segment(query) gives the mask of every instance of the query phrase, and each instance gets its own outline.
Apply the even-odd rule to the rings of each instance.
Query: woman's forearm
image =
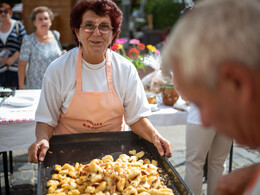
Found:
[[[14,64],[16,60],[18,60],[20,53],[19,51],[16,51],[13,55],[7,58],[6,63],[6,64],[10,66]]]
[[[27,62],[25,61],[19,61],[18,64],[18,75],[19,85],[19,89],[24,89],[24,85],[25,75]]]
[[[153,143],[153,138],[158,132],[154,127],[152,124],[147,118],[144,117],[140,119],[135,123],[131,125],[130,126],[131,130],[136,134],[140,136],[150,142]]]
[[[16,51],[12,56],[12,57],[14,61],[18,60],[19,56],[20,56],[20,52],[18,51]]]
[[[44,139],[45,140],[49,141],[53,134],[53,129],[55,128],[45,123],[39,122],[37,122],[36,127],[36,141],[39,141]]]

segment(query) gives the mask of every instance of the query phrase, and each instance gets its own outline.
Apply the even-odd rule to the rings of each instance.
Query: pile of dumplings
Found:
[[[88,164],[84,164],[75,163],[74,166],[67,163],[62,166],[57,164],[54,167],[56,172],[52,176],[51,180],[47,181],[48,194],[71,195],[144,195],[173,195],[173,191],[163,183],[159,173],[158,162],[154,160],[151,161],[147,158],[143,160],[141,159],[144,155],[143,151],[137,153],[134,149],[128,152],[131,155],[121,154],[118,159],[114,161],[113,157],[111,155],[107,155],[100,159],[94,159]]]

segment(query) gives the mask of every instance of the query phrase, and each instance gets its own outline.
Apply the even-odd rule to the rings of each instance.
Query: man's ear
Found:
[[[244,105],[248,104],[252,100],[253,96],[253,90],[254,84],[252,70],[248,68],[236,63],[225,63],[227,64],[223,64],[220,68],[219,75],[220,73],[220,80],[224,82],[225,85],[227,85],[228,89],[233,91],[236,96],[237,100]]]

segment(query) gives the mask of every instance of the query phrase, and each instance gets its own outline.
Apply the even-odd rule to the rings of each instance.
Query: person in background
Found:
[[[26,88],[31,89],[41,89],[43,76],[46,70],[50,63],[59,57],[64,52],[60,47],[58,42],[60,35],[58,31],[51,31],[50,28],[51,27],[53,18],[54,18],[53,13],[50,9],[44,6],[34,8],[31,15],[32,22],[35,28],[35,32],[31,34],[24,37],[21,49],[18,67],[19,85],[19,89],[25,89],[25,76],[26,78]],[[27,73],[26,71],[26,67],[28,64]]]
[[[232,140],[218,132],[212,127],[204,127],[201,123],[200,115],[199,110],[196,105],[190,102],[190,108],[188,113],[186,131],[186,160],[185,175],[184,180],[194,194],[195,195],[201,195],[204,171],[204,166],[207,157],[206,181],[207,183],[207,195],[213,195],[219,178],[222,176],[224,169],[224,164],[227,156],[231,148]]]
[[[214,127],[203,127],[201,122],[199,110],[195,104],[190,103],[190,107],[187,118],[186,133],[186,158],[185,175],[184,180],[194,194],[195,195],[200,195],[202,190],[203,178],[204,175],[206,180],[207,186],[207,195],[213,195],[219,178],[223,175],[224,169],[224,164],[227,156],[231,148],[232,140],[223,135],[216,131],[215,131]],[[181,12],[181,16],[182,16],[194,8],[194,3],[186,8]]]
[[[175,26],[169,37],[163,52],[163,62],[162,70],[165,75],[171,76],[170,71],[173,73],[173,80],[181,96],[197,105],[200,111],[201,121],[205,127],[214,126],[217,132],[222,133],[231,138],[235,138],[236,142],[259,151],[260,145],[260,119],[260,57],[259,53],[260,49],[260,41],[259,37],[260,31],[260,2],[256,0],[211,0],[198,3],[193,9],[182,17]],[[215,192],[216,195],[234,195],[241,194],[260,195],[260,163],[236,170],[229,174],[222,176],[219,180]]]
[[[172,156],[172,148],[170,143],[160,135],[147,118],[151,113],[142,82],[139,77],[135,66],[128,60],[110,49],[114,42],[120,32],[122,21],[122,13],[115,3],[111,0],[80,0],[71,11],[70,24],[72,30],[78,47],[72,49],[50,64],[45,74],[43,80],[43,84],[39,104],[36,113],[36,142],[31,145],[28,150],[28,158],[30,162],[34,162],[43,161],[49,146],[49,140],[53,135],[62,134],[91,133],[114,131],[125,131],[125,121],[134,133],[142,137],[155,145],[160,155],[164,155],[168,157]]]
[[[0,86],[8,88],[8,87],[13,88],[17,88],[18,90],[18,73],[17,75],[18,67],[18,60],[20,53],[21,43],[23,38],[26,34],[25,28],[24,28],[23,24],[19,21],[12,19],[12,12],[11,7],[9,4],[5,3],[0,3]]]

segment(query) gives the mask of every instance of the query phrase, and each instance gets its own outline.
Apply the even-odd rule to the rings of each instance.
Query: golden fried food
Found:
[[[47,182],[48,194],[54,194],[59,195],[63,194],[74,195],[136,195],[150,195],[148,194],[157,195],[173,195],[173,191],[163,183],[158,171],[158,162],[154,160],[150,161],[149,159],[141,159],[144,155],[143,151],[137,153],[134,149],[128,153],[132,156],[121,154],[118,159],[114,161],[113,157],[111,155],[107,155],[100,159],[94,159],[88,164],[84,165],[77,163],[73,166],[67,163],[62,166],[56,164],[54,169],[57,172],[52,175],[52,179]]]

